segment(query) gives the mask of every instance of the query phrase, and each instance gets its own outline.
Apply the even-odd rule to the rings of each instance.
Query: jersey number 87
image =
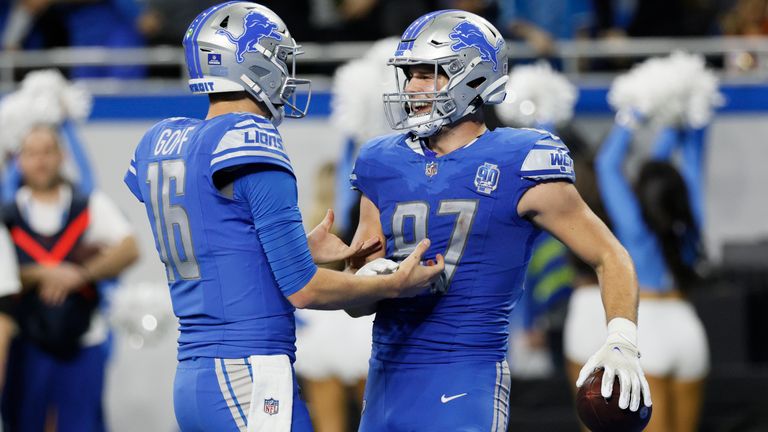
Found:
[[[420,241],[428,237],[427,229],[430,210],[428,202],[420,201],[398,203],[393,214],[392,227],[395,245],[393,256],[398,259],[403,259],[409,255]],[[473,225],[479,203],[478,200],[455,200],[441,200],[438,205],[437,216],[457,215],[444,257],[445,261],[445,274],[449,285],[464,252],[470,231]],[[413,219],[413,226],[412,241],[408,241],[405,236],[405,225],[408,218]]]

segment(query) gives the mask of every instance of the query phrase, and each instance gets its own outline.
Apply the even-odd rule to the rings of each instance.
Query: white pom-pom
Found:
[[[373,137],[387,133],[391,131],[385,117],[382,98],[383,93],[396,91],[395,76],[392,68],[386,65],[387,59],[392,56],[399,42],[399,38],[386,38],[375,43],[363,58],[354,60],[339,67],[334,76],[332,88],[332,109],[331,120],[334,125],[357,142],[362,143]]]
[[[0,141],[2,148],[9,152],[14,152],[17,148],[25,134],[36,124],[41,123],[26,113],[34,111],[34,99],[24,97],[18,93],[12,93],[3,98],[0,102]]]
[[[530,127],[545,124],[561,124],[570,120],[573,116],[573,110],[578,94],[577,88],[558,72],[553,70],[547,62],[541,62],[533,65],[524,65],[515,67],[511,72],[506,87],[507,96],[502,104],[496,106],[496,113],[504,123]]]
[[[169,291],[166,284],[140,283],[141,284],[121,286],[114,290],[111,297],[109,312],[109,320],[116,329],[126,335],[131,346],[139,349],[160,339],[162,335],[171,330],[176,322],[172,309]]]
[[[649,59],[634,67],[628,72],[616,78],[608,94],[608,100],[612,107],[618,111],[633,111],[648,119],[651,123],[661,125],[684,125],[694,127],[703,127],[711,121],[715,108],[723,104],[723,97],[718,90],[718,80],[714,73],[707,68],[703,57],[680,52],[676,52],[667,57]]]
[[[46,125],[57,126],[67,119],[78,120],[85,120],[91,112],[92,106],[92,97],[88,91],[76,84],[71,84],[56,70],[42,70],[29,73],[22,82],[20,89],[0,100],[0,141],[5,149],[15,151],[24,135],[35,125]]]

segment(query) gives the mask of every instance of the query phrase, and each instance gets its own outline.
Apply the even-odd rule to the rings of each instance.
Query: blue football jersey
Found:
[[[521,294],[532,243],[540,232],[531,222],[517,215],[517,206],[522,194],[539,182],[557,180],[574,181],[573,167],[568,150],[556,136],[538,130],[501,128],[483,134],[471,144],[440,157],[407,134],[390,135],[372,140],[362,149],[351,176],[351,183],[377,206],[385,237],[387,258],[400,261],[410,253],[421,239],[428,237],[432,243],[424,259],[443,253],[446,261],[445,273],[450,284],[446,294],[424,294],[415,298],[386,300],[379,303],[373,331],[373,359],[403,363],[434,363],[464,360],[503,360],[506,352],[510,311]]]
[[[124,181],[136,197],[144,203],[155,240],[156,249],[165,265],[174,311],[180,322],[179,360],[197,357],[236,358],[259,354],[287,354],[293,360],[295,349],[294,308],[277,285],[258,237],[249,203],[225,197],[214,185],[213,173],[246,164],[272,164],[292,172],[290,161],[284,150],[281,136],[268,119],[253,114],[235,113],[204,120],[181,118],[165,119],[151,128],[138,145]]]

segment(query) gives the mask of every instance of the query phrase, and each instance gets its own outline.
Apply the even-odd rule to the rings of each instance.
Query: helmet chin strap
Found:
[[[283,112],[281,108],[277,108],[269,99],[259,85],[244,74],[239,77],[246,86],[246,88],[256,99],[264,104],[270,112],[271,116],[270,120],[275,127],[277,127],[282,123],[283,117]]]
[[[275,127],[278,127],[282,123],[283,117],[283,112],[282,108],[278,108],[273,104],[272,104],[268,98],[259,98],[267,107],[271,114],[270,120]]]

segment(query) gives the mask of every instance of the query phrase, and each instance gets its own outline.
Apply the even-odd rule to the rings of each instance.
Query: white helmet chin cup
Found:
[[[421,138],[425,138],[436,134],[447,122],[445,118],[441,118],[436,120],[425,123],[419,123],[413,126],[406,128],[411,131],[414,135]]]
[[[189,27],[184,38],[185,57],[190,77],[189,83],[191,91],[196,94],[246,91],[267,107],[273,124],[278,125],[284,117],[299,118],[305,116],[308,108],[310,87],[309,81],[295,78],[295,58],[302,53],[301,48],[291,36],[283,21],[269,9],[253,2],[226,2],[212,7],[199,14]],[[297,89],[306,87],[307,99],[303,107],[297,107]]]
[[[387,63],[395,68],[398,92],[383,94],[386,115],[391,127],[396,130],[408,130],[420,137],[433,136],[444,126],[475,112],[484,104],[499,104],[504,100],[508,63],[505,41],[499,32],[485,19],[469,12],[454,10],[443,10],[424,15],[412,23],[403,34],[394,55]],[[412,65],[429,65],[435,68],[435,90],[431,92],[406,92],[407,79],[398,73],[398,69],[405,71]],[[409,104],[415,100],[425,103],[431,103],[431,113],[415,115]],[[448,78],[447,86],[437,90],[438,73],[444,73]]]

